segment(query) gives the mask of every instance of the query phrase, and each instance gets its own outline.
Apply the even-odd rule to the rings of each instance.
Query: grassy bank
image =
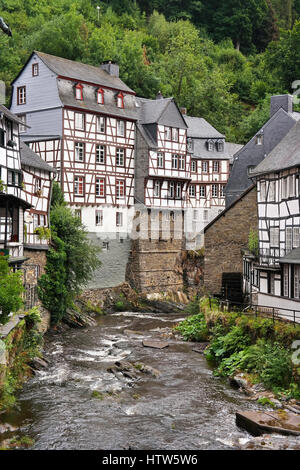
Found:
[[[266,318],[251,316],[235,312],[221,312],[216,303],[209,305],[208,299],[194,300],[188,307],[188,311],[191,315],[177,326],[176,330],[188,341],[209,341],[209,345],[205,352],[206,359],[215,366],[214,374],[218,376],[229,377],[233,376],[239,372],[245,372],[249,381],[253,383],[263,383],[266,388],[271,390],[279,396],[300,399],[300,369],[295,352],[292,348],[294,341],[300,340],[300,327],[292,324]]]

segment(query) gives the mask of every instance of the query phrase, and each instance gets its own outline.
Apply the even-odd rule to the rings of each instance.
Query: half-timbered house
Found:
[[[30,204],[26,200],[23,190],[20,150],[19,131],[20,120],[5,107],[0,104],[0,255],[5,256],[9,256],[9,263],[15,267],[20,267],[25,260],[23,243],[24,241],[24,214],[25,210],[30,208]]]
[[[251,172],[282,140],[300,118],[300,113],[293,111],[293,96],[289,95],[271,96],[270,118],[255,135],[240,151],[235,154],[233,165],[225,191],[226,206],[230,206],[235,199],[238,199],[243,192],[252,185],[251,176]]]
[[[117,284],[124,278],[126,264],[119,265],[129,249],[128,233],[130,233],[134,202],[134,155],[136,111],[135,93],[119,77],[119,66],[110,62],[95,67],[35,51],[13,83],[11,108],[24,123],[30,124],[30,130],[24,127],[21,139],[26,143],[48,163],[58,171],[58,177],[67,202],[82,221],[93,239],[99,243],[103,249],[103,264],[111,263],[110,275],[107,272],[107,283]]]
[[[260,307],[274,308],[275,313],[290,319],[300,322],[300,205],[300,186],[299,182],[300,166],[300,122],[297,122],[287,135],[280,143],[252,172],[252,176],[257,182],[257,197],[259,228],[258,233],[259,247],[258,254],[246,254],[244,258],[244,284],[246,293],[250,296],[252,303]]]
[[[225,136],[220,133],[203,118],[184,116],[188,126],[187,135],[187,148],[191,158],[191,180],[188,191],[187,198],[187,204],[189,216],[188,221],[189,231],[191,236],[189,236],[191,247],[203,246],[203,237],[199,236],[195,238],[195,235],[201,233],[206,225],[225,209],[225,187],[229,178],[230,168],[235,153],[239,151],[243,146],[226,142]]]

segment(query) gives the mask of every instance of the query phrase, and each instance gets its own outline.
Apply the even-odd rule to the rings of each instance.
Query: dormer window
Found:
[[[97,103],[101,105],[105,104],[104,103],[104,90],[101,88],[100,87],[97,91]]]
[[[214,149],[214,141],[212,140],[208,140],[207,143],[207,147],[208,151],[213,151]]]
[[[75,92],[76,100],[83,100],[83,86],[81,84],[77,84],[75,87]]]
[[[263,143],[263,134],[261,133],[259,134],[257,134],[256,137],[256,144],[258,145],[262,145]]]
[[[123,93],[119,93],[117,96],[117,106],[118,108],[122,108],[123,110],[124,106],[124,97]]]
[[[223,152],[224,150],[224,141],[220,140],[217,142],[217,148],[218,152]]]

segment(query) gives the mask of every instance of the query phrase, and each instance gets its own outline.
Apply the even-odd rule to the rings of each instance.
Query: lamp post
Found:
[[[100,7],[99,4],[96,8],[98,13],[98,22],[100,18]]]

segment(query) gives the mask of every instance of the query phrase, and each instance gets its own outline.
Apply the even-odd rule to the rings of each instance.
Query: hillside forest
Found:
[[[179,106],[186,107],[189,115],[204,117],[232,142],[246,143],[268,118],[270,95],[297,92],[292,86],[293,82],[300,79],[300,0],[170,0],[166,2],[162,0],[0,0],[0,15],[11,26],[13,37],[0,33],[0,80],[5,81],[8,90],[7,105],[9,105],[10,85],[34,49],[96,66],[106,60],[116,61],[120,66],[120,76],[139,96],[154,98],[160,90],[165,97],[174,96]]]

